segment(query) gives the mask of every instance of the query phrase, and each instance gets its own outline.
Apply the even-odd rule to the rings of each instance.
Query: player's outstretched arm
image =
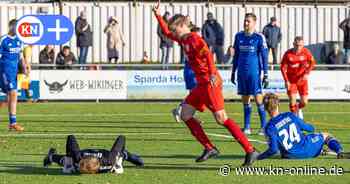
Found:
[[[269,131],[267,129],[266,136],[267,136],[269,140],[268,145],[269,146],[267,150],[261,154],[259,155],[258,160],[260,160],[268,158],[274,155],[278,152],[278,146],[277,139],[276,135],[275,135]]]
[[[294,121],[296,121],[301,129],[303,131],[310,132],[314,132],[315,130],[314,126],[310,124],[306,123],[301,119],[295,116],[294,119]]]
[[[157,5],[153,7],[153,11],[156,18],[159,24],[160,28],[165,36],[177,42],[179,42],[178,38],[175,36],[173,34],[169,29],[167,23],[165,22],[160,14],[160,5],[159,7],[160,2],[158,1]]]

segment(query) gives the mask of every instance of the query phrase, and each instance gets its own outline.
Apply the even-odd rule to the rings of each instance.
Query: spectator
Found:
[[[164,66],[164,65],[169,64],[169,60],[171,51],[173,47],[173,41],[165,36],[161,29],[159,25],[158,24],[157,33],[160,39],[160,48],[162,53],[161,56],[161,62],[163,65],[163,69],[168,69],[168,66]],[[166,11],[163,16],[164,21],[165,21],[167,24],[170,19],[170,13]]]
[[[338,44],[334,44],[333,49],[329,54],[327,57],[326,64],[332,65],[336,65],[345,64],[346,62],[346,61],[345,57],[343,53],[340,49]],[[331,70],[335,69],[337,68],[331,67],[328,68]]]
[[[277,53],[278,45],[280,42],[282,38],[280,27],[277,26],[277,20],[275,17],[271,17],[270,22],[270,23],[266,25],[263,29],[263,33],[266,39],[267,45],[270,52],[270,50],[272,51],[273,59],[273,64],[277,64]]]
[[[77,63],[76,57],[74,55],[71,51],[69,46],[64,46],[61,52],[59,53],[58,54],[56,58],[56,65],[60,65],[56,68],[59,69],[72,69],[72,65]]]
[[[115,61],[113,62],[117,63],[119,58],[120,49],[125,46],[125,42],[123,36],[123,34],[119,25],[119,24],[118,20],[114,17],[110,17],[108,24],[105,28],[104,31],[105,34],[107,34],[107,48],[108,58],[108,62],[111,63],[113,58]]]
[[[92,33],[91,28],[87,21],[86,11],[82,11],[77,19],[75,23],[75,31],[77,39],[77,46],[79,50],[79,64],[86,64],[86,63],[88,52],[89,47],[92,46]]]
[[[342,29],[344,33],[344,37],[343,46],[345,54],[346,59],[346,63],[350,63],[350,17],[348,17],[339,24],[340,29]]]
[[[39,56],[39,64],[54,64],[55,54],[54,48],[53,45],[46,45],[44,49],[40,51]],[[43,67],[39,67],[39,69],[53,69],[53,67],[50,67],[47,66]]]
[[[224,64],[230,64],[230,62],[232,62],[235,52],[233,47],[234,46],[230,45],[227,50],[226,54],[224,56]]]
[[[148,55],[146,51],[143,52],[142,64],[149,64],[150,62]]]
[[[222,27],[213,16],[213,15],[210,11],[207,15],[207,19],[204,24],[202,28],[202,35],[209,47],[216,56],[217,63],[220,64],[223,62],[224,50],[223,51],[224,39],[224,31]]]

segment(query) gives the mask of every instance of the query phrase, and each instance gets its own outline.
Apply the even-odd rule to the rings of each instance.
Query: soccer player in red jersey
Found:
[[[286,51],[283,57],[281,64],[281,70],[283,77],[285,81],[285,86],[287,90],[287,93],[289,97],[290,105],[290,111],[298,115],[302,120],[303,118],[301,109],[307,105],[308,101],[308,77],[311,71],[314,67],[316,63],[311,53],[308,49],[304,47],[304,42],[303,37],[297,36],[294,40],[294,48],[290,49]],[[300,103],[297,104],[296,98],[298,92],[300,96]]]
[[[171,39],[179,43],[183,47],[188,59],[188,63],[195,74],[197,85],[186,98],[182,106],[181,118],[190,130],[193,136],[203,145],[204,149],[203,154],[196,159],[196,162],[202,162],[212,157],[218,156],[219,152],[209,139],[201,126],[200,121],[193,116],[196,110],[203,112],[207,108],[212,112],[217,123],[224,126],[241,145],[246,153],[245,160],[242,166],[249,166],[256,160],[259,154],[250,143],[245,135],[240,128],[232,119],[228,118],[224,108],[224,99],[222,93],[222,80],[213,61],[213,56],[205,42],[198,34],[191,32],[189,17],[179,14],[174,15],[170,20],[168,26],[160,15],[159,2],[158,5],[153,8],[154,13],[164,34]]]

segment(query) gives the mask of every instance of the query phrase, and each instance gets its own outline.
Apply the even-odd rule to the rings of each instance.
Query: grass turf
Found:
[[[122,102],[118,103],[54,103],[20,104],[18,110],[18,121],[26,127],[25,133],[8,133],[7,128],[7,115],[6,109],[1,109],[0,144],[0,184],[9,184],[73,183],[90,184],[135,183],[240,183],[282,183],[286,184],[299,183],[350,183],[350,160],[338,160],[333,156],[322,156],[316,159],[298,160],[282,160],[277,157],[262,161],[256,162],[255,166],[267,167],[271,165],[288,168],[309,166],[330,168],[335,166],[344,168],[345,174],[338,176],[322,176],[318,175],[306,176],[285,175],[281,176],[237,175],[234,170],[242,163],[244,154],[239,145],[230,138],[220,137],[215,134],[230,135],[225,129],[216,124],[210,113],[200,113],[196,114],[205,122],[203,125],[206,131],[211,134],[210,138],[221,151],[220,157],[198,164],[194,163],[194,159],[201,153],[202,147],[197,143],[183,124],[175,123],[170,113],[171,109],[175,107],[176,103],[131,103]],[[42,168],[42,160],[49,147],[56,147],[59,152],[65,153],[65,139],[67,134],[76,134],[78,138],[81,148],[93,147],[110,149],[117,134],[124,134],[127,138],[127,148],[132,152],[140,154],[145,161],[145,167],[137,168],[125,162],[125,174],[117,176],[112,174],[84,175],[65,175],[61,173],[61,169],[54,165],[48,169]],[[340,140],[346,150],[350,150],[350,103],[341,102],[337,103],[311,103],[304,112],[305,119],[315,125],[318,131],[330,132]],[[238,103],[226,103],[226,108],[230,115],[242,125],[242,106]],[[226,177],[218,175],[219,168],[225,164],[229,164],[232,172]],[[255,133],[258,129],[259,123],[257,114],[254,113],[252,122]],[[266,149],[266,145],[256,142],[252,143],[261,151]],[[248,138],[264,141],[264,137],[253,135]],[[282,104],[282,110],[287,110],[287,104]]]

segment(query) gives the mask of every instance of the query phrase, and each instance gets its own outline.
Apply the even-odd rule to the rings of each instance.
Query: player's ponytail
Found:
[[[83,158],[82,158],[79,163],[79,169],[80,173],[85,174],[94,174],[98,173],[100,167],[100,163],[99,161],[96,157],[88,156]]]

